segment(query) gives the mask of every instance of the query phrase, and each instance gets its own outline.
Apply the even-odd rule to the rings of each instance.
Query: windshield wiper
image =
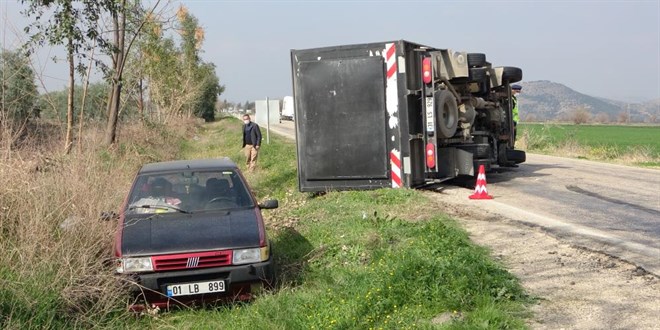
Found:
[[[172,205],[168,205],[166,204],[164,205],[138,205],[132,206],[128,208],[129,211],[132,210],[139,208],[151,209],[170,210],[174,210],[180,213],[188,214],[192,213],[188,211]]]

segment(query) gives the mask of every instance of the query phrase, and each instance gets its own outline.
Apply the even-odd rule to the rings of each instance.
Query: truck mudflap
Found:
[[[447,179],[453,178],[462,175],[468,175],[473,176],[475,172],[474,169],[474,159],[472,153],[464,150],[452,147],[447,147],[445,148],[438,148],[438,172],[434,173],[432,179],[440,178]]]

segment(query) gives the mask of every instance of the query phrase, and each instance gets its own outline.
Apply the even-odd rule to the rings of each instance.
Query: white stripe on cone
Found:
[[[484,165],[480,165],[474,193],[468,197],[471,199],[492,199],[492,196],[488,195],[486,187],[486,180],[485,169]]]

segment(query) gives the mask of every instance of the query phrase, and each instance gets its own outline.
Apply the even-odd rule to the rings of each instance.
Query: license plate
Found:
[[[434,132],[435,125],[434,114],[434,101],[433,97],[427,97],[425,101],[426,109],[426,128],[427,132]]]
[[[192,295],[208,293],[225,292],[225,281],[212,281],[204,282],[188,283],[169,285],[166,287],[167,291],[167,296],[171,297],[188,295]]]

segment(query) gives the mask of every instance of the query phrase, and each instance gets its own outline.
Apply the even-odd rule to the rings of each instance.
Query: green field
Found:
[[[519,124],[518,133],[520,146],[530,152],[550,154],[596,160],[618,162],[630,165],[643,166],[660,166],[660,126],[631,126],[597,125],[545,124],[526,124]]]

